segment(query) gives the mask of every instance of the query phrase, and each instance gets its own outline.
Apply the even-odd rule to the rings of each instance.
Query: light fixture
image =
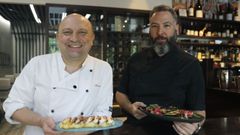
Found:
[[[89,19],[91,15],[92,14],[87,14],[86,13],[85,18]]]
[[[67,13],[66,12],[62,12],[62,15],[61,20],[63,20],[67,15]]]
[[[10,25],[10,21],[8,20],[7,20],[0,15],[0,22],[4,23],[5,24]]]
[[[41,23],[41,21],[38,17],[34,7],[33,4],[29,4],[31,10],[36,22],[39,23]]]
[[[100,15],[100,19],[101,21],[104,17],[104,15]]]

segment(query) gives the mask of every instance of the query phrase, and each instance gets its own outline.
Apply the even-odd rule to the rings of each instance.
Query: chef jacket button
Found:
[[[88,88],[87,90],[86,88],[86,92],[89,92]]]
[[[56,89],[56,87],[53,87],[53,89]]]
[[[81,112],[81,116],[82,115],[85,113]]]
[[[92,72],[94,70],[91,69],[88,71]]]
[[[78,87],[75,85],[73,85],[73,88],[76,89]]]
[[[51,113],[54,113],[54,110],[52,108]]]

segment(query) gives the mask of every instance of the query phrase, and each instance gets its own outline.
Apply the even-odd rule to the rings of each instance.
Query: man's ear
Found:
[[[179,34],[179,30],[180,32],[179,27],[180,27],[179,24],[176,24],[176,29],[175,30],[177,34],[178,36]]]
[[[93,41],[95,40],[95,34],[93,32],[91,39],[91,45],[93,45]]]

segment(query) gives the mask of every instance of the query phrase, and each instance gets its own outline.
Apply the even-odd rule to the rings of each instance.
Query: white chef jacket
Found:
[[[113,113],[111,111],[113,97],[112,74],[112,68],[108,63],[88,55],[81,68],[77,71],[71,74],[67,73],[65,70],[65,65],[59,52],[57,53],[38,56],[30,60],[16,80],[8,96],[3,105],[6,120],[13,124],[17,124],[18,122],[11,119],[12,114],[18,109],[26,107],[43,116],[48,116],[53,118],[57,123],[67,117],[72,117],[80,115],[86,116],[97,115],[104,116],[109,116]],[[40,127],[34,126],[26,126],[25,135],[43,135],[43,131]]]

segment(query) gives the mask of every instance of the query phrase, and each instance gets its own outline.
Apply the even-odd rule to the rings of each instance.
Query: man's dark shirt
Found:
[[[128,64],[124,72],[118,91],[123,93],[127,95],[129,99],[132,103],[137,101],[145,103],[146,105],[153,104],[158,104],[161,106],[173,106],[184,109],[193,110],[205,110],[205,92],[204,81],[202,71],[200,64],[197,59],[181,50],[176,46],[171,46],[170,52],[161,57],[158,56],[152,48],[146,49],[143,51],[134,55],[129,59]],[[161,131],[158,127],[163,127],[166,133],[174,132],[172,127],[172,123],[164,122],[155,122],[151,120],[153,119],[147,117],[141,120],[137,120],[131,115],[127,114],[128,118],[128,122],[136,124],[146,125],[145,127],[149,127],[145,124],[151,122],[150,128],[155,126]],[[166,131],[171,130],[173,131]]]

